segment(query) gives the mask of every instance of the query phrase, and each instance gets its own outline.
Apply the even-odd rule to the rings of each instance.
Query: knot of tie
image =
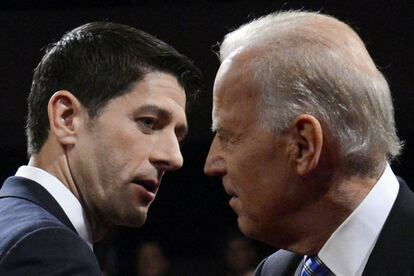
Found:
[[[308,257],[305,259],[305,263],[302,269],[300,276],[323,276],[328,275],[329,271],[330,272],[329,268],[325,266],[321,260],[316,256],[312,257]]]

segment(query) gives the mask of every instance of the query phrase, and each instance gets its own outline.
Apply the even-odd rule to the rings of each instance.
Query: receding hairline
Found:
[[[278,132],[282,130],[295,114],[303,112],[309,107],[322,105],[319,101],[341,100],[337,93],[332,94],[334,98],[322,96],[314,98],[309,98],[309,105],[304,103],[304,99],[308,100],[308,93],[314,91],[341,91],[342,95],[347,95],[351,92],[352,97],[345,106],[352,107],[352,101],[360,99],[369,104],[374,103],[377,108],[368,108],[366,112],[345,113],[363,115],[364,119],[354,127],[349,127],[349,131],[339,131],[338,127],[344,125],[333,123],[324,112],[330,110],[322,108],[320,115],[322,121],[331,122],[331,126],[338,134],[337,138],[344,146],[343,156],[345,161],[350,157],[354,165],[360,166],[361,162],[355,161],[364,154],[372,154],[377,146],[384,146],[384,160],[399,154],[400,144],[395,132],[392,102],[388,85],[384,77],[375,64],[358,34],[347,24],[331,16],[315,13],[293,11],[289,12],[274,13],[254,20],[227,34],[220,48],[220,57],[222,62],[237,49],[250,52],[259,51],[257,55],[244,64],[244,70],[253,69],[258,81],[255,85],[260,85],[263,103],[277,111],[277,113],[266,110],[262,106],[262,118],[267,126]],[[284,99],[291,104],[291,108],[284,110],[273,97],[275,86],[286,95],[293,95],[291,99]],[[366,126],[369,122],[370,126],[380,126],[383,131],[374,138],[372,128]],[[290,91],[298,92],[297,97]],[[344,140],[352,136],[349,142]],[[353,121],[357,118],[351,116]]]
[[[318,12],[292,11],[287,11],[283,12],[277,12],[258,18],[243,25],[237,29],[227,34],[220,46],[220,60],[222,62],[236,50],[243,46],[246,50],[255,48],[263,50],[271,49],[275,47],[274,43],[289,43],[294,46],[299,46],[303,40],[314,40],[320,43],[326,43],[335,44],[336,47],[344,49],[347,48],[358,51],[363,50],[365,54],[369,57],[368,53],[363,42],[355,31],[345,23],[332,16],[316,13]],[[278,29],[273,26],[278,24]],[[255,30],[261,30],[256,33]]]

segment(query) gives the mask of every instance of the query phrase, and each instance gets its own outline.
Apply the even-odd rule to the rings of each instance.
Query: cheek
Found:
[[[271,181],[275,176],[275,172],[279,169],[275,167],[275,161],[272,155],[266,149],[259,147],[255,147],[247,151],[237,151],[228,162],[231,171],[236,174],[241,178],[250,179],[257,179],[253,184],[258,182],[256,181],[265,182]]]
[[[241,154],[238,159],[238,167],[234,169],[238,172],[237,177],[238,183],[234,183],[238,188],[246,197],[260,208],[266,209],[270,209],[281,202],[281,205],[286,200],[285,195],[289,194],[291,188],[289,184],[288,169],[285,164],[270,154],[265,150],[258,150],[255,154],[243,156]]]
[[[112,191],[117,187],[122,186],[124,182],[130,179],[135,169],[136,160],[141,157],[137,155],[136,150],[128,135],[122,135],[121,133],[107,132],[106,136],[101,135],[96,137],[93,151],[94,157],[85,161],[89,163],[88,166],[93,166],[97,169],[96,174],[98,189],[102,189],[101,193],[108,193]]]
[[[109,137],[108,150],[119,159],[126,159],[125,162],[133,162],[141,159],[147,155],[153,143],[150,135],[143,134],[135,129],[130,129],[124,128],[118,130]],[[112,158],[110,155],[107,157]]]

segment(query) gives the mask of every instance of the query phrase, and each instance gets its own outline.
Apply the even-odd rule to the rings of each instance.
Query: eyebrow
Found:
[[[138,114],[145,113],[150,114],[159,118],[161,118],[161,120],[167,121],[171,121],[172,117],[173,117],[172,112],[163,109],[156,105],[145,105],[137,109],[135,113]],[[188,133],[188,128],[187,124],[180,124],[175,127],[175,132],[179,140],[183,140]]]

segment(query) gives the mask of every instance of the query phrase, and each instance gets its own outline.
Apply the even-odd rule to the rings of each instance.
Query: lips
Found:
[[[149,179],[139,179],[137,178],[132,181],[132,183],[133,183],[143,187],[145,189],[149,192],[155,194],[157,191],[159,186],[159,182],[157,180]]]
[[[224,186],[224,187],[226,194],[232,197],[236,197],[236,195],[234,191],[228,187]]]

